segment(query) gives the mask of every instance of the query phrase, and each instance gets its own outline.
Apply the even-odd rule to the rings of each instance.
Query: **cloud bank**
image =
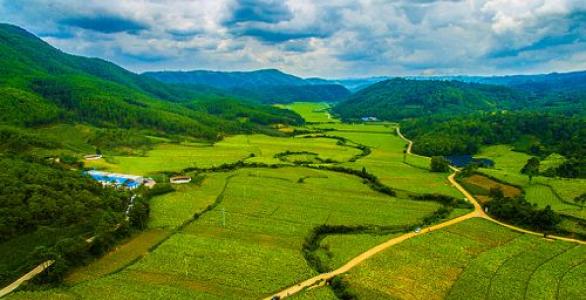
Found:
[[[493,74],[534,73],[586,69],[586,0],[397,0],[393,1],[373,0],[356,1],[342,0],[321,1],[299,0],[280,1],[276,0],[176,0],[172,1],[154,0],[99,1],[33,0],[22,1],[0,0],[0,16],[4,21],[24,27],[60,49],[77,54],[105,58],[135,71],[170,69],[184,69],[245,70],[263,68],[275,68],[305,76],[350,77],[378,75],[461,74]]]

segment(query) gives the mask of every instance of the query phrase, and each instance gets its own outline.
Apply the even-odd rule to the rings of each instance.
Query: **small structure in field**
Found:
[[[143,182],[143,184],[145,187],[152,188],[156,185],[156,181],[154,179],[150,178],[145,178]]]
[[[374,122],[378,121],[378,118],[371,116],[365,116],[367,117],[362,117],[361,120],[365,122]]]
[[[98,160],[102,158],[102,155],[100,154],[92,154],[88,155],[85,155],[84,158],[86,160]]]
[[[170,178],[170,183],[175,184],[183,184],[191,182],[191,180],[192,180],[190,176],[175,176]]]

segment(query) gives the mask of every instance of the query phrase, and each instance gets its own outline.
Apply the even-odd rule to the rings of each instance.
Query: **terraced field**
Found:
[[[473,219],[444,229],[409,240],[392,248],[366,262],[346,275],[344,279],[361,299],[397,298],[436,299],[579,299],[586,291],[586,286],[576,283],[576,277],[584,274],[586,258],[586,246],[563,242],[546,240],[537,237],[520,234],[481,219]]]

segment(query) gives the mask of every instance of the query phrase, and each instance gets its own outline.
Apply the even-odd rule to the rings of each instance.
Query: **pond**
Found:
[[[486,158],[475,158],[471,155],[451,155],[453,156],[448,156],[446,157],[451,164],[458,167],[464,167],[469,165],[473,163],[475,163],[481,166],[482,167],[493,167],[495,162],[491,160]]]

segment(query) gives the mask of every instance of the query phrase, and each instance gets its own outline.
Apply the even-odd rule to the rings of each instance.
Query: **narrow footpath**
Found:
[[[364,261],[377,254],[391,247],[411,238],[438,230],[464,221],[473,218],[482,218],[521,233],[543,236],[544,234],[523,229],[512,225],[506,224],[492,218],[486,214],[477,200],[454,179],[460,171],[460,170],[450,165],[452,172],[448,177],[449,182],[464,195],[467,200],[474,205],[474,211],[462,216],[431,226],[421,229],[420,232],[410,232],[391,239],[368,250],[357,256],[339,268],[329,272],[323,273],[296,284],[270,296],[264,299],[268,300],[277,298],[282,299],[293,295],[307,288],[316,286],[339,275],[347,272]],[[413,142],[402,135],[398,126],[396,132],[399,137],[408,143],[406,153],[415,156],[423,157],[423,156],[411,153]],[[549,235],[548,238],[560,240],[582,244],[586,244],[585,241],[562,237]]]

